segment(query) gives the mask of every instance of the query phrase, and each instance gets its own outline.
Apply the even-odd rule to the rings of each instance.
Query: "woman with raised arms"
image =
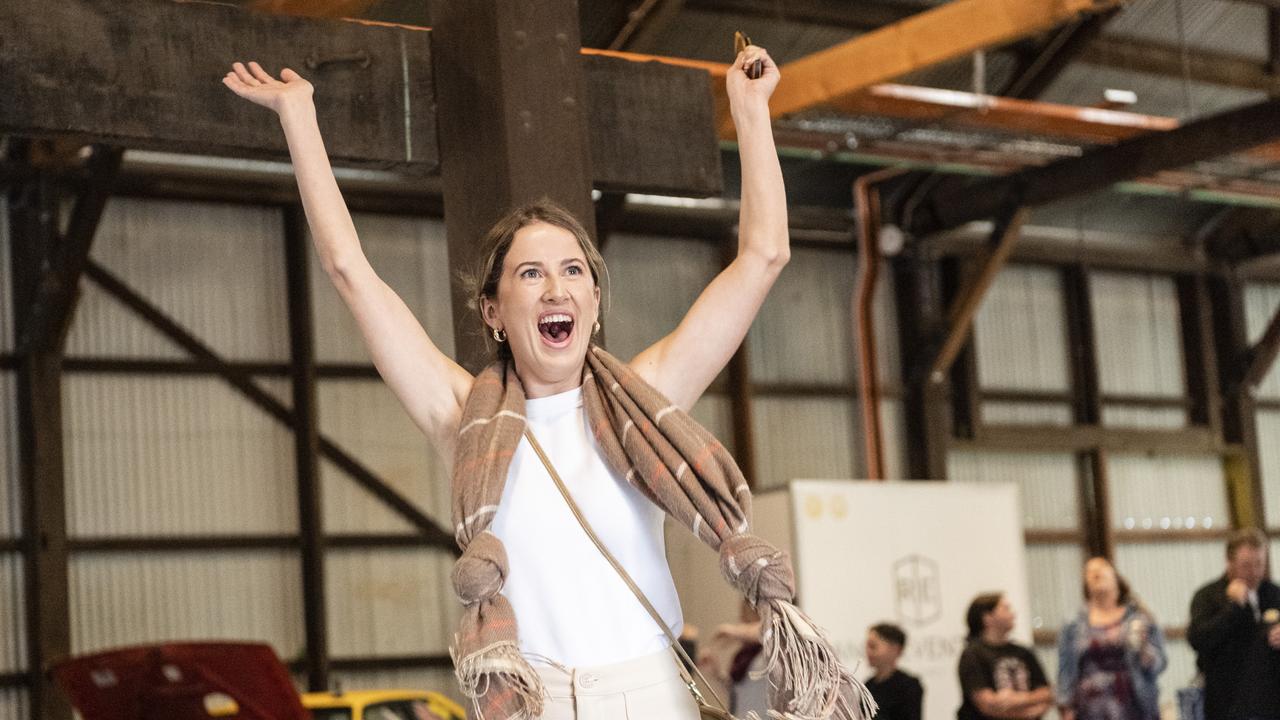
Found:
[[[748,46],[727,70],[727,89],[739,144],[743,176],[737,257],[708,285],[676,328],[627,363],[613,357],[591,339],[599,327],[603,261],[578,219],[546,200],[513,210],[491,228],[474,295],[480,319],[497,346],[495,362],[475,378],[437,348],[400,298],[375,273],[365,256],[331,169],[319,130],[309,81],[285,68],[277,79],[255,63],[235,63],[223,81],[237,95],[275,111],[284,130],[314,243],[322,265],[354,316],[378,371],[451,469],[455,536],[463,551],[452,578],[465,610],[452,650],[461,689],[471,698],[473,715],[484,720],[629,718],[694,719],[700,716],[672,653],[668,630],[678,635],[682,624],[680,605],[665,556],[663,518],[671,515],[719,553],[723,574],[761,614],[774,711],[792,720],[869,718],[874,706],[817,628],[793,604],[794,578],[788,557],[749,532],[751,494],[737,466],[720,443],[686,414],[735,352],[789,256],[787,213],[782,176],[772,137],[768,101],[781,76],[765,50]],[[540,447],[589,522],[664,620],[660,627],[579,526],[530,441]],[[745,71],[759,61],[762,75],[750,80]]]

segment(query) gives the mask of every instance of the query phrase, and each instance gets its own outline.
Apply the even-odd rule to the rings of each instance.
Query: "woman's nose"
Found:
[[[557,278],[553,276],[548,279],[544,293],[544,297],[549,300],[558,300],[563,299],[566,295],[564,284]]]

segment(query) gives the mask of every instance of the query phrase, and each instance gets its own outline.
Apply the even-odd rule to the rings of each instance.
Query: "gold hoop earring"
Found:
[[[507,335],[505,331],[497,328],[492,328],[492,335],[495,341],[499,343],[505,342],[507,339]]]

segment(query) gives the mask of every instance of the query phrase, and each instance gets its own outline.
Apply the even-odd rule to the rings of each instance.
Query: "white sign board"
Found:
[[[797,481],[782,490],[757,495],[754,511],[756,533],[791,551],[796,568],[799,605],[824,627],[847,664],[859,663],[858,677],[871,675],[863,654],[867,628],[884,620],[902,626],[909,638],[900,667],[919,677],[925,688],[924,720],[954,719],[961,697],[957,675],[957,662],[965,641],[965,615],[969,602],[981,592],[1005,592],[1018,615],[1014,641],[1030,646],[1029,606],[1017,486],[1010,484],[919,482]]]

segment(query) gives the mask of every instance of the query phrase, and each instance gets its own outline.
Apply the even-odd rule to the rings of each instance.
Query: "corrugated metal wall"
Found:
[[[976,358],[980,386],[985,389],[1066,392],[1069,388],[1066,318],[1060,274],[1055,269],[1014,265],[1003,270],[990,288],[976,320],[974,329]],[[1071,409],[1068,403],[1034,402],[984,401],[981,408],[983,422],[993,425],[1027,424],[1070,425],[1072,421]]]
[[[1001,272],[990,288],[975,322],[975,346],[980,385],[984,388],[1066,392],[1070,389],[1067,340],[1066,315],[1059,271],[1050,268],[1012,265]]]
[[[75,373],[64,378],[64,422],[69,536],[74,537],[288,534],[297,531],[292,434],[217,378],[197,376],[139,376]],[[232,360],[283,362],[288,359],[281,214],[277,211],[251,207],[113,199],[108,205],[93,246],[93,258],[223,356]],[[234,552],[78,553],[70,561],[73,652],[87,652],[124,644],[175,639],[232,638],[269,641],[283,658],[295,658],[302,650],[301,580],[296,552],[247,550]],[[68,338],[68,354],[73,357],[181,358],[184,354],[89,282]],[[286,379],[259,379],[272,394],[287,401],[289,390]]]
[[[1272,527],[1280,526],[1280,362],[1275,362],[1256,395],[1261,403],[1270,403],[1269,407],[1260,408],[1257,413],[1257,432],[1264,490],[1264,500],[1266,523]],[[1247,328],[1250,343],[1256,343],[1265,331],[1269,322],[1280,310],[1280,283],[1248,285],[1245,295]],[[1273,560],[1273,568],[1278,567]]]
[[[1061,272],[1054,268],[1014,265],[1004,269],[991,286],[975,321],[974,338],[979,387],[984,391],[1015,391],[1061,395],[1071,390],[1066,307]],[[948,457],[948,478],[961,482],[1004,482],[1019,485],[1025,528],[1034,531],[1080,531],[1078,484],[1079,462],[1070,452],[1017,452],[986,450],[952,450]],[[1031,606],[1030,624],[1034,630],[1056,630],[1079,610],[1079,577],[1086,554],[1080,542],[1031,542],[1027,548],[1027,573]],[[983,401],[981,409],[984,424],[1070,425],[1074,419],[1069,402],[1045,399],[1037,402]],[[1050,678],[1056,676],[1056,651],[1051,645],[1035,648]]]
[[[452,669],[406,669],[402,670],[358,671],[337,671],[330,674],[336,685],[345,690],[374,689],[380,690],[391,689],[430,689],[450,695],[465,708],[465,703],[461,703],[459,694],[450,690],[455,684]],[[303,680],[297,680],[298,684],[303,684]]]
[[[605,319],[607,348],[616,356],[628,360],[674,330],[703,289],[718,273],[722,266],[720,249],[712,243],[682,238],[615,233],[611,235],[604,252],[610,276],[602,304]]]
[[[256,408],[221,379],[210,377],[121,376],[75,373],[64,377],[64,446],[69,534],[74,537],[205,534],[288,534],[298,531],[292,432]],[[287,380],[271,380],[269,384],[281,385],[287,393]]]
[[[1020,489],[1024,526],[1029,529],[1058,530],[1079,528],[1079,498],[1076,487],[1077,461],[1071,453],[1026,453],[956,450],[949,454],[947,471],[948,479],[959,482],[996,482],[1017,484]]]
[[[24,579],[22,555],[16,552],[0,552],[0,675],[25,671],[27,666],[27,638],[23,595]],[[21,503],[19,488],[14,375],[11,371],[3,370],[0,374],[0,428],[6,428],[0,435],[0,540],[15,540],[22,534]],[[12,324],[9,213],[7,197],[0,193],[0,353],[7,353],[13,350]],[[27,701],[28,694],[25,688],[0,688],[0,718],[24,718],[28,716]]]
[[[1148,605],[1162,624],[1172,626],[1185,626],[1189,621],[1190,601],[1196,589],[1208,582],[1221,576],[1224,570],[1224,544],[1217,540],[1193,542],[1188,541],[1121,544],[1116,548],[1116,567],[1130,581],[1133,589]]]
[[[300,567],[295,553],[287,551],[224,551],[220,552],[114,553],[90,553],[73,555],[70,564],[70,583],[72,652],[81,653],[117,646],[160,641],[221,638],[269,642],[285,660],[299,657],[303,649],[303,623]]]
[[[612,353],[627,360],[673,330],[704,288],[722,267],[721,252],[714,244],[701,240],[616,233],[611,236],[604,253],[611,277],[605,305],[606,345]],[[720,577],[717,556],[685,529],[671,522],[667,524],[667,554],[688,623],[707,630],[736,616],[737,596]],[[732,406],[727,394],[709,391],[694,407],[692,414],[729,448],[733,447]]]
[[[205,203],[169,203],[115,198],[109,202],[94,241],[92,257],[189,330],[223,357],[234,360],[285,361],[289,357],[281,213],[273,209]],[[134,318],[112,313],[101,304],[91,301],[79,310],[68,343],[68,356],[161,356],[168,346],[152,346],[150,333],[138,333]]]
[[[1164,276],[1095,272],[1090,274],[1092,311],[1094,318],[1099,383],[1102,394],[1173,398],[1184,397],[1186,390],[1183,366],[1179,310],[1175,285],[1172,278]],[[1157,427],[1183,427],[1187,422],[1185,410],[1180,408],[1153,408],[1125,406],[1108,403],[1103,408],[1103,424],[1115,426]]]
[[[28,692],[24,689],[6,689],[0,691],[0,718],[20,720],[30,717],[30,711],[28,707]]]
[[[444,654],[454,631],[459,608],[449,581],[453,557],[440,549],[329,549],[326,560],[326,591],[329,651],[334,657],[369,657]],[[317,391],[320,430],[444,528],[450,527],[449,480],[442,462],[387,387],[379,379],[321,379]],[[399,294],[443,353],[452,353],[454,346],[445,233],[440,221],[358,214],[354,219],[367,257],[380,276]],[[412,533],[412,526],[326,461],[321,463],[324,527],[329,534]],[[370,360],[355,322],[320,267],[315,253],[310,254],[318,362],[368,364]],[[406,670],[398,673],[344,673],[338,676],[346,687],[374,687],[389,681],[402,686],[409,678],[426,687],[457,695],[451,673]]]
[[[216,378],[144,377],[75,373],[66,380],[68,518],[73,536],[288,533],[297,531],[292,436]],[[112,200],[93,256],[227,358],[282,363],[288,356],[280,212],[218,205]],[[72,559],[73,644],[78,653],[123,643],[201,636],[265,639],[286,659],[302,653],[301,584],[296,552],[262,550],[149,554],[83,553]],[[448,581],[451,559],[443,552],[419,549],[332,549],[326,567],[331,653],[338,657],[443,653],[459,612]],[[747,341],[753,383],[850,385],[855,382],[849,313],[855,260],[845,251],[799,249],[768,300]],[[998,276],[974,328],[981,388],[1062,393],[1071,388],[1061,274],[1051,268],[1013,266]],[[1091,276],[1102,388],[1106,393],[1176,397],[1184,393],[1176,295],[1168,278],[1097,272]],[[721,265],[720,248],[707,242],[622,234],[612,237],[606,252],[613,278],[606,318],[609,349],[628,358],[671,330]],[[448,480],[430,447],[380,380],[324,379],[317,390],[321,430],[435,519],[448,520]],[[863,472],[855,398],[758,395],[753,399],[757,473],[762,489],[799,477],[856,477]],[[1113,522],[1117,528],[1226,526],[1226,497],[1216,457],[1111,456]],[[381,276],[402,296],[446,354],[453,349],[443,225],[437,221],[360,215],[356,220],[366,252]],[[957,481],[1018,483],[1029,530],[1078,530],[1077,460],[1072,454],[957,450],[949,454],[948,474]],[[1184,623],[1190,591],[1221,571],[1221,542],[1121,544],[1116,562],[1167,624]],[[74,357],[181,358],[183,354],[89,282],[68,345]],[[1073,542],[1034,543],[1027,555],[1035,628],[1054,629],[1077,608],[1081,547]],[[736,594],[705,579],[717,574],[715,555],[678,530],[668,534],[671,561],[690,621],[708,626],[736,615]],[[321,463],[325,529],[331,533],[401,533],[411,527],[327,463]],[[890,477],[901,476],[903,406],[892,394],[901,381],[891,278],[886,274],[877,303],[881,379],[892,392],[882,403]],[[368,356],[352,320],[312,257],[318,361],[367,364]],[[0,629],[0,674],[18,668],[24,659],[17,555],[0,556]],[[988,402],[982,408],[987,423],[1070,423],[1068,404]],[[446,670],[337,673],[347,687],[423,685],[455,692]],[[731,407],[726,395],[711,393],[696,406],[693,414],[731,445]],[[1185,413],[1110,406],[1111,424],[1182,425]],[[1280,301],[1280,284],[1249,289],[1250,330],[1256,335]],[[1280,518],[1280,444],[1262,442],[1270,514]],[[18,502],[8,472],[0,537],[16,533]],[[1172,643],[1171,689],[1191,658],[1185,644]],[[1280,410],[1259,412],[1259,437],[1280,433]],[[259,383],[289,405],[288,380],[260,378]],[[0,693],[0,715],[26,701],[22,693]],[[1280,398],[1280,372],[1272,372],[1263,397]],[[13,383],[6,377],[0,387],[11,413]],[[0,461],[12,468],[12,447],[0,444]],[[0,320],[7,349],[7,305]]]
[[[445,651],[455,631],[460,609],[448,580],[453,558],[442,551],[417,549],[329,550],[326,569],[330,653],[340,657],[374,657],[390,655],[437,654]]]
[[[851,385],[857,382],[851,314],[856,258],[846,250],[798,249],[764,304],[748,338],[752,382],[762,383]],[[862,432],[856,398],[848,394],[823,397],[756,396],[752,402],[759,489],[768,489],[798,478],[849,478],[866,476],[861,442]],[[878,372],[884,394],[880,409],[884,435],[885,473],[890,479],[903,477],[904,431],[901,402],[893,392],[900,384],[900,366],[892,276],[884,266],[876,294],[874,324],[878,340]]]
[[[22,594],[24,585],[24,565],[22,557],[17,553],[0,553],[0,628],[4,628],[4,636],[0,640],[0,675],[19,672],[25,670],[27,665],[27,654],[25,612]]]
[[[1119,529],[1220,529],[1230,527],[1231,519],[1221,460],[1218,456],[1152,456],[1145,454],[1125,454],[1113,453],[1108,458],[1111,490],[1112,527]]]

